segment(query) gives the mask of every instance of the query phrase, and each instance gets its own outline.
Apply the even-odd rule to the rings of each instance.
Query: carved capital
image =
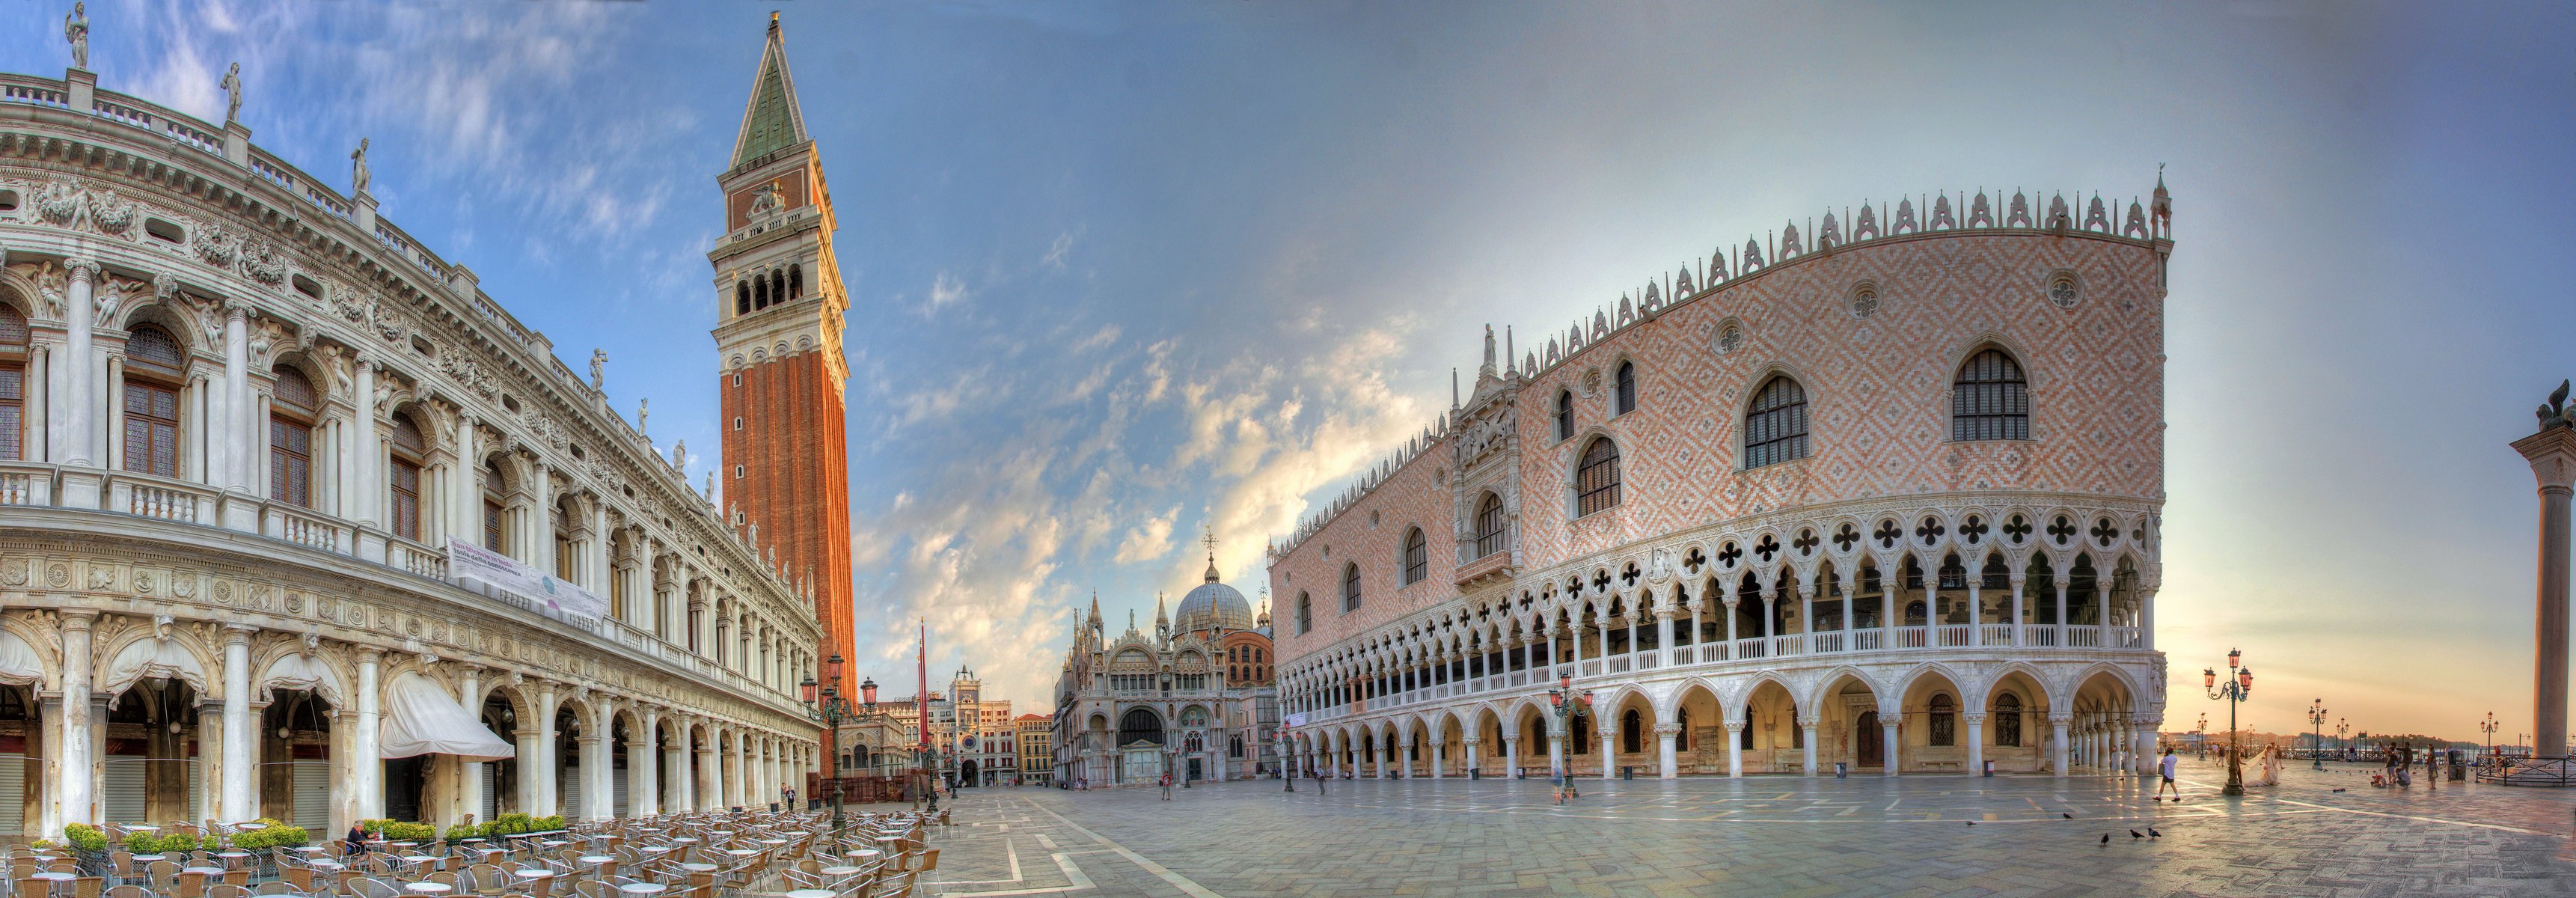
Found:
[[[84,256],[67,256],[63,261],[63,267],[73,282],[85,283],[93,281],[101,270],[101,265],[96,259]]]
[[[1683,729],[1679,723],[1659,723],[1654,726],[1654,733],[1660,737],[1670,737],[1679,735]]]

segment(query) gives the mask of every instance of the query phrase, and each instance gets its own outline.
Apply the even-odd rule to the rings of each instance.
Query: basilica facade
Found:
[[[440,256],[379,211],[361,147],[346,190],[254,145],[241,122],[208,123],[139,98],[96,89],[96,75],[75,67],[62,77],[0,76],[0,641],[0,835],[60,838],[66,823],[282,819],[324,834],[379,817],[447,824],[512,811],[590,819],[766,802],[819,766],[818,734],[794,693],[828,648],[810,566],[779,561],[780,528],[759,537],[685,480],[683,450],[664,451],[607,405],[599,356],[585,378],[558,360],[554,340],[519,323],[466,266]],[[810,148],[799,128],[764,131],[754,170]],[[800,225],[793,199],[727,235],[726,251],[754,244],[752,228]],[[817,273],[806,296],[838,289]]]
[[[1132,619],[1120,637],[1108,639],[1096,599],[1080,619],[1060,672],[1053,721],[1055,782],[1092,788],[1152,784],[1168,771],[1177,783],[1201,780],[1221,781],[1273,775],[1280,769],[1275,738],[1280,715],[1268,609],[1256,614],[1240,592],[1222,583],[1211,554],[1203,583],[1184,596],[1173,617],[1158,598],[1153,633],[1140,632]]]
[[[1690,263],[1522,351],[1488,331],[1481,366],[1448,413],[1271,549],[1270,590],[1281,599],[1282,744],[1296,770],[1368,776],[1763,774],[2146,771],[2164,708],[2165,661],[2153,641],[2163,502],[2163,321],[2171,203],[2162,182],[2120,214],[2101,198],[1939,194],[1841,210]]]

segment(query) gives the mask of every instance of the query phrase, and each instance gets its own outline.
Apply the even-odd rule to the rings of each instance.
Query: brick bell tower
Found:
[[[825,642],[817,654],[855,659],[844,388],[848,372],[841,339],[848,302],[831,240],[836,224],[815,146],[804,125],[786,60],[780,23],[774,12],[729,168],[717,178],[725,199],[726,231],[710,252],[720,320],[712,332],[717,344],[723,429],[721,491],[728,520],[790,579],[810,589]],[[852,667],[845,665],[839,694],[855,697]]]

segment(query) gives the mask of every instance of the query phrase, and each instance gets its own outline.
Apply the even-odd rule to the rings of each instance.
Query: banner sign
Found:
[[[1296,712],[1285,715],[1284,722],[1288,728],[1299,728],[1306,725],[1308,715],[1304,712]]]
[[[451,574],[461,582],[470,579],[516,595],[534,603],[540,612],[551,616],[579,618],[592,621],[605,617],[609,609],[605,598],[524,565],[509,557],[463,540],[450,539],[447,546]]]

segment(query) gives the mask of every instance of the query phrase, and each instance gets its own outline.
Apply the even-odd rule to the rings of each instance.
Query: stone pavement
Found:
[[[2241,800],[2217,795],[2224,771],[2186,760],[2184,803],[2151,802],[2152,782],[2104,777],[1707,778],[1579,783],[1584,796],[1570,806],[1551,806],[1544,781],[1335,781],[1319,796],[1311,779],[1287,795],[1275,780],[1197,786],[1162,802],[1157,790],[975,789],[954,803],[956,829],[933,839],[943,858],[925,893],[944,896],[1057,894],[1170,896],[1567,895],[2317,895],[2321,896],[2576,895],[2576,856],[2567,849],[2576,821],[2576,793],[2445,783],[2433,789],[2372,789],[2367,765],[2292,766],[2278,787],[2253,789]],[[2131,839],[2153,826],[2163,838]]]

